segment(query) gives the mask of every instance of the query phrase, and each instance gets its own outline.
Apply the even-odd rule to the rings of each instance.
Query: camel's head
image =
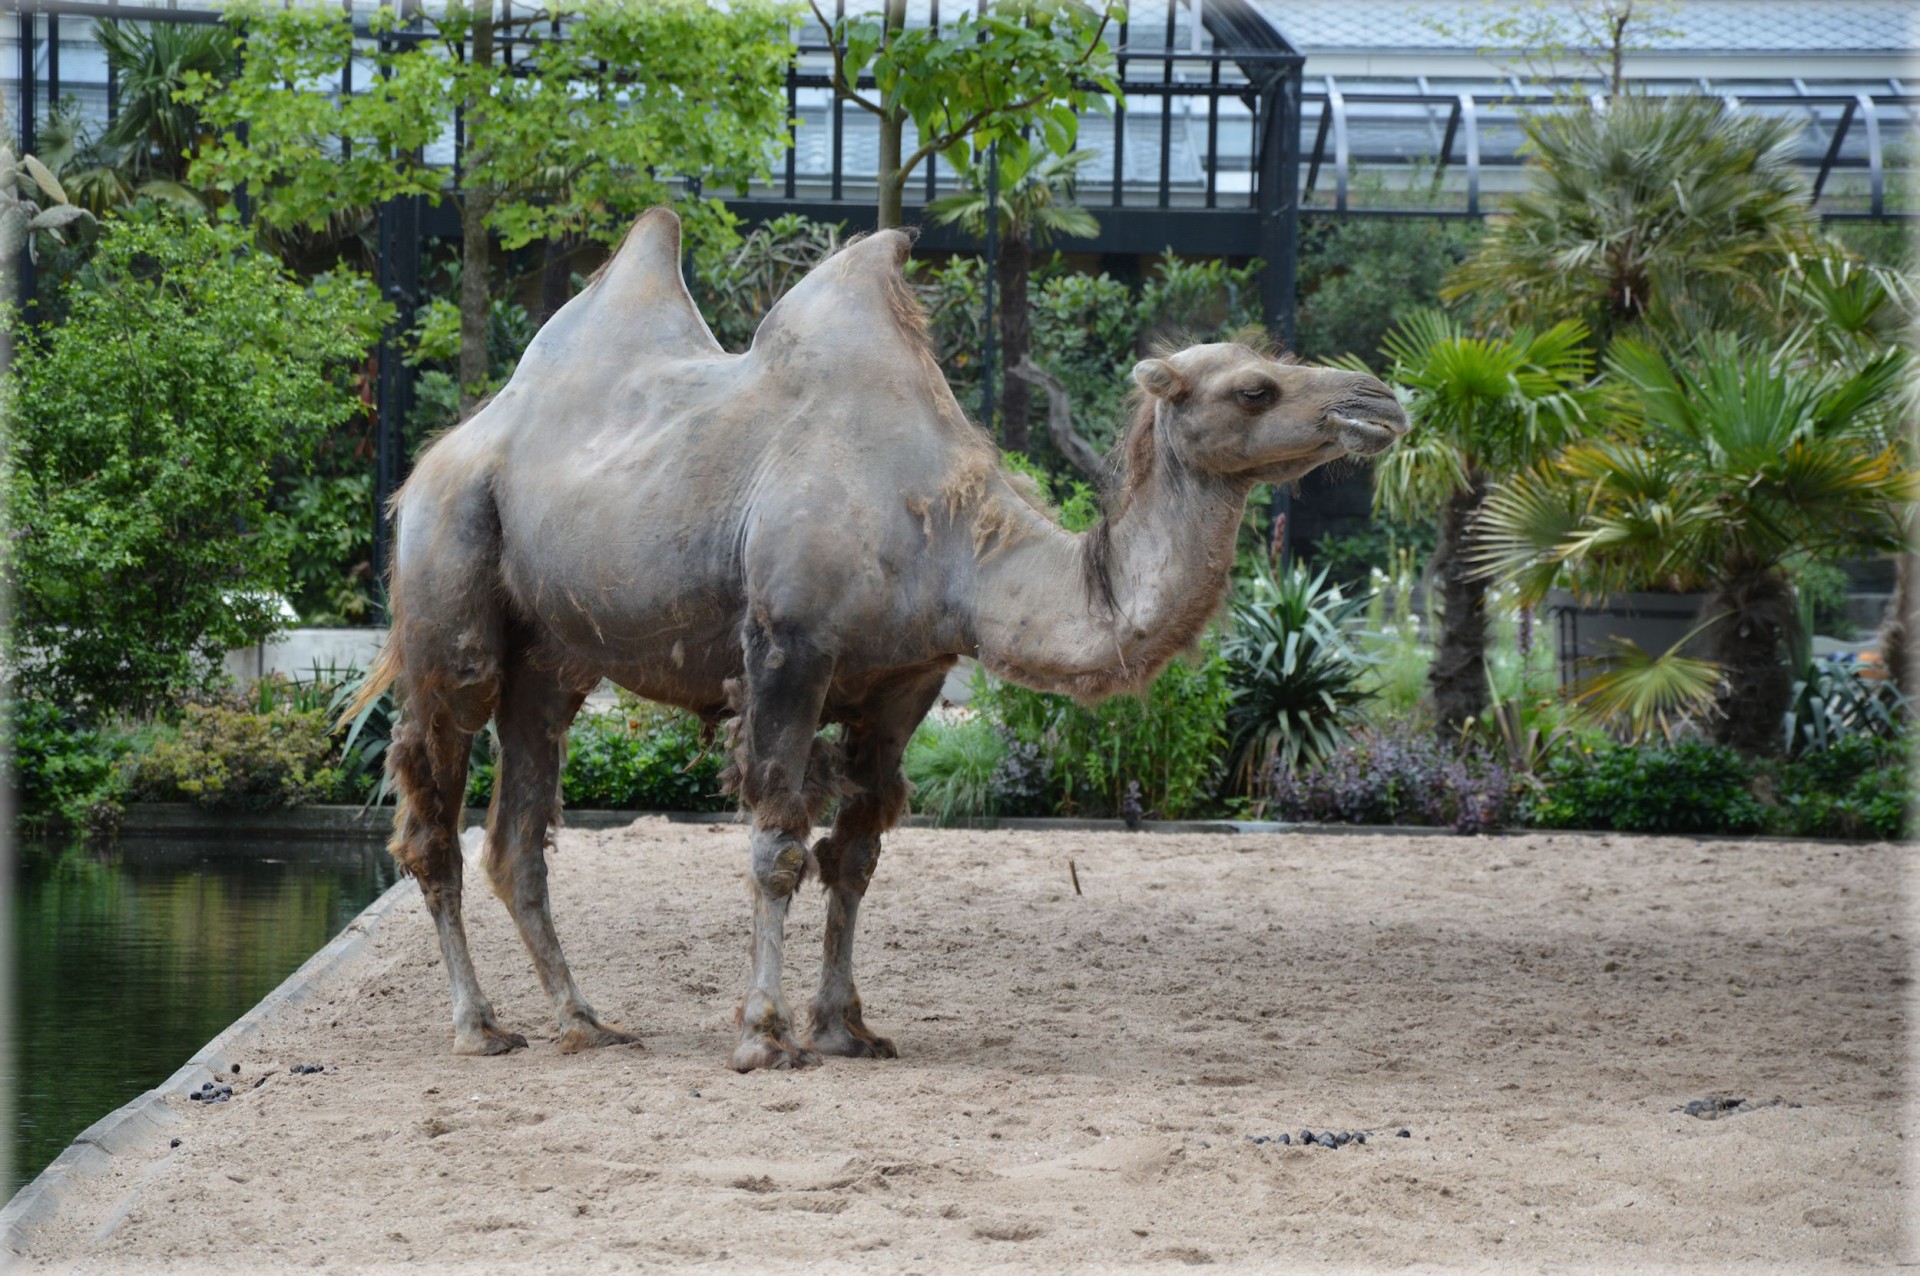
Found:
[[[1388,386],[1370,375],[1278,361],[1238,343],[1197,345],[1170,356],[1144,360],[1134,368],[1133,377],[1151,399],[1157,431],[1164,431],[1165,443],[1191,468],[1252,482],[1286,482],[1346,454],[1371,455],[1389,448],[1409,428],[1404,412]]]

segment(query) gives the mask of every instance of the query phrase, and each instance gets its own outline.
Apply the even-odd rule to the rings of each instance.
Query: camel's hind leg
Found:
[[[523,660],[509,662],[502,699],[496,715],[499,744],[498,772],[488,821],[486,865],[493,888],[513,916],[559,1022],[562,1052],[616,1044],[639,1044],[638,1038],[602,1021],[576,987],[553,925],[547,889],[546,847],[559,820],[559,780],[567,731],[586,694],[565,685],[562,679]]]
[[[398,864],[417,878],[438,935],[451,986],[456,1054],[497,1055],[528,1044],[523,1036],[502,1029],[478,982],[467,947],[462,914],[463,859],[457,836],[464,803],[471,738],[491,713],[493,692],[491,682],[448,690],[415,683],[389,750],[388,767],[401,792],[391,850]]]
[[[897,824],[906,807],[908,786],[900,765],[908,740],[937,697],[947,670],[943,667],[882,688],[847,727],[846,778],[858,791],[842,802],[831,833],[815,845],[815,857],[828,898],[820,988],[811,1005],[811,1049],[822,1054],[885,1058],[898,1057],[893,1043],[868,1029],[852,972],[852,949],[859,908],[878,860],[882,834]]]

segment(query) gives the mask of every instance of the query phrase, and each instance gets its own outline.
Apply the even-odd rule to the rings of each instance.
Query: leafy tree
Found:
[[[71,286],[65,323],[23,334],[7,386],[11,421],[8,491],[13,527],[6,573],[14,600],[16,680],[23,693],[101,709],[147,709],[200,680],[228,648],[259,640],[277,626],[275,595],[286,588],[284,538],[268,535],[266,498],[276,460],[302,454],[359,407],[343,371],[365,357],[387,309],[360,278],[323,278],[304,288],[268,255],[248,249],[240,229],[151,212],[105,225],[94,257]]]
[[[1798,124],[1785,118],[1729,111],[1718,98],[1626,96],[1599,112],[1583,104],[1530,115],[1522,121],[1533,156],[1528,166],[1529,188],[1515,195],[1444,290],[1446,298],[1467,298],[1510,326],[1544,315],[1582,320],[1603,349],[1618,335],[1640,332],[1679,341],[1715,327],[1778,336],[1783,322],[1768,304],[1768,284],[1795,251],[1808,247],[1818,223],[1797,163]]]
[[[968,8],[940,29],[906,26],[906,0],[883,0],[883,8],[833,21],[811,0],[813,14],[833,45],[833,85],[837,96],[876,116],[879,126],[877,225],[882,228],[901,226],[905,186],[916,167],[938,154],[959,168],[998,142],[1002,164],[1015,172],[1027,172],[1031,129],[1044,150],[1064,157],[1076,148],[1078,111],[1107,108],[1106,99],[1120,96],[1104,34],[1125,8],[1112,0],[997,0],[979,14]],[[917,148],[904,152],[907,123],[916,128]],[[870,72],[874,82],[871,93],[862,91],[859,81]]]
[[[1377,372],[1383,365],[1379,344],[1391,328],[1419,311],[1436,307],[1447,273],[1463,260],[1480,232],[1478,227],[1441,219],[1347,217],[1320,219],[1303,220],[1299,257],[1300,274],[1293,349],[1300,357],[1318,361],[1356,355]]]
[[[1030,284],[1035,246],[1045,247],[1056,234],[1090,238],[1099,234],[1098,222],[1089,211],[1072,203],[1079,169],[1094,153],[1077,150],[1061,154],[1028,155],[1025,168],[1002,165],[995,184],[998,198],[994,202],[1000,246],[996,263],[1001,344],[1006,367],[1016,366],[1031,350]],[[971,233],[985,234],[988,214],[987,177],[979,164],[970,164],[963,175],[967,189],[935,201],[928,210],[938,221],[962,223]],[[1001,399],[1002,443],[1006,449],[1024,452],[1028,449],[1030,398],[1027,382],[1011,375],[1003,380]]]
[[[1486,580],[1468,559],[1468,538],[1495,481],[1550,457],[1588,425],[1600,402],[1588,383],[1593,371],[1584,325],[1566,320],[1538,334],[1522,327],[1508,336],[1469,336],[1457,321],[1430,310],[1410,319],[1386,338],[1383,347],[1391,362],[1386,379],[1405,390],[1410,435],[1377,464],[1374,508],[1392,518],[1409,520],[1439,512],[1440,534],[1429,571],[1441,594],[1440,625],[1429,681],[1440,732],[1450,735],[1488,708]]]
[[[759,324],[776,302],[809,272],[839,249],[844,235],[844,223],[817,223],[800,214],[783,214],[755,228],[734,245],[707,245],[697,256],[693,292],[717,340],[728,350],[745,351]]]
[[[403,31],[397,9],[378,7],[369,20],[382,41],[374,49],[355,48],[351,16],[339,10],[241,0],[224,13],[246,36],[245,69],[228,85],[194,73],[181,97],[226,132],[200,152],[193,178],[227,191],[245,186],[268,227],[321,226],[339,209],[414,195],[455,202],[463,234],[459,386],[469,406],[486,380],[492,235],[508,249],[573,235],[613,242],[641,208],[678,199],[696,237],[731,227],[720,202],[683,194],[675,177],[738,188],[769,170],[772,142],[786,131],[782,75],[791,56],[789,10],[770,0],[738,0],[723,7],[696,0],[563,0],[536,13],[491,0],[419,14],[422,32]],[[427,150],[455,128],[456,116],[465,141],[456,170],[428,162]],[[372,73],[350,96],[323,90],[350,56]]]
[[[1831,555],[1899,549],[1917,483],[1902,449],[1895,404],[1910,370],[1904,349],[1890,346],[1861,364],[1804,363],[1793,350],[1763,350],[1721,333],[1705,341],[1698,366],[1673,363],[1646,343],[1622,339],[1610,353],[1610,372],[1624,386],[1624,424],[1618,436],[1581,442],[1505,485],[1488,503],[1481,520],[1485,563],[1519,581],[1525,595],[1538,599],[1564,570],[1583,591],[1606,593],[1632,589],[1708,590],[1704,631],[1721,679],[1715,737],[1750,754],[1777,750],[1792,681],[1782,654],[1797,622],[1785,564],[1794,554]],[[1687,669],[1642,659],[1633,670],[1645,685],[1686,679]]]

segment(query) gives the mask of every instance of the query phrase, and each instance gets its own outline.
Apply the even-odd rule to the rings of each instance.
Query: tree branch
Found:
[[[860,95],[848,81],[844,64],[844,52],[839,38],[832,25],[820,9],[816,0],[809,0],[809,6],[817,20],[826,32],[833,59],[833,77],[836,96],[849,101],[876,115],[884,116],[885,112],[881,106]]]
[[[1048,400],[1048,434],[1056,449],[1077,468],[1098,484],[1105,480],[1103,456],[1084,438],[1073,431],[1070,400],[1064,385],[1058,378],[1034,365],[1029,357],[1023,356],[1019,363],[1006,369],[1007,373],[1044,390]]]

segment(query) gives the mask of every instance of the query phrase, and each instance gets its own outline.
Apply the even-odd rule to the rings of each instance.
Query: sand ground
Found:
[[[492,1060],[451,1056],[446,984],[430,924],[416,894],[318,1000],[259,1039],[227,1105],[174,1101],[188,1120],[180,1147],[125,1158],[37,1242],[24,1267],[70,1271],[447,1270],[1104,1270],[1124,1267],[1602,1269],[1743,1266],[1792,1272],[1915,1262],[1908,1058],[1912,847],[1704,842],[1587,835],[1451,838],[903,831],[891,837],[864,914],[857,969],[870,1023],[897,1039],[903,1058],[740,1076],[723,1067],[746,974],[745,830],[645,820],[624,831],[563,833],[551,858],[557,922],[584,991],[646,1045],[564,1057],[511,922],[470,871],[467,912],[478,969],[504,1021],[534,1039],[530,1049]],[[809,883],[789,927],[789,997],[803,1005],[815,978],[823,904]],[[1374,1132],[1336,1151],[1251,1140],[1303,1129]],[[1675,1110],[1710,1094],[1782,1102],[1707,1121]],[[319,1076],[285,1072],[303,1060],[328,1064]]]

